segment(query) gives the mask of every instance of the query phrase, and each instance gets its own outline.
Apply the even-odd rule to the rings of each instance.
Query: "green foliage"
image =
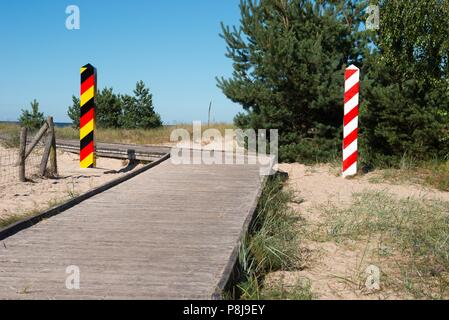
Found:
[[[68,107],[68,111],[67,113],[69,117],[72,121],[72,127],[75,128],[79,128],[80,124],[80,100],[76,96],[72,96],[72,106],[70,106]]]
[[[235,118],[236,125],[245,128],[279,129],[280,160],[293,161],[311,156],[307,149],[309,144],[320,144],[322,140],[336,141],[341,130],[342,122],[342,99],[343,91],[342,82],[344,70],[348,62],[354,62],[361,67],[367,41],[357,33],[362,18],[365,1],[322,1],[300,0],[243,0],[241,4],[241,26],[232,28],[222,25],[222,35],[228,46],[227,57],[233,60],[234,73],[231,79],[218,78],[218,86],[230,100],[242,104],[244,111]],[[313,158],[324,159],[331,154],[336,154],[342,145],[334,143],[327,143],[321,147],[322,155],[312,155]]]
[[[149,89],[145,87],[144,81],[140,81],[136,84],[136,88],[134,91],[137,109],[138,113],[140,117],[139,126],[141,128],[147,129],[159,127],[162,125],[162,122],[159,114],[155,113],[153,105],[152,95]]]
[[[137,128],[138,124],[140,120],[138,116],[137,108],[135,99],[133,96],[127,95],[123,95],[121,101],[122,101],[123,115],[120,120],[121,127],[126,128]]]
[[[31,111],[22,109],[22,113],[20,117],[19,116],[19,121],[21,125],[30,129],[38,129],[43,125],[45,121],[44,114],[41,112],[39,112],[39,104],[35,98],[31,104]]]
[[[449,28],[449,1],[431,0],[404,1],[396,0],[380,1],[381,20],[379,33],[373,38],[376,49],[366,62],[366,78],[362,89],[365,97],[362,107],[362,142],[367,152],[364,157],[366,162],[384,162],[388,164],[398,164],[404,155],[412,156],[417,160],[424,160],[436,157],[443,158],[449,155],[448,137],[449,133],[449,87],[448,78],[449,40],[446,33]]]
[[[241,278],[236,286],[237,294],[241,299],[261,299],[261,287],[264,276],[270,272],[282,270],[294,270],[300,264],[300,258],[298,252],[298,232],[296,228],[296,223],[298,219],[288,205],[292,198],[292,194],[282,189],[282,182],[280,178],[276,177],[268,181],[263,191],[258,203],[253,220],[249,228],[249,231],[242,241],[239,257],[239,264],[241,271]]]
[[[149,90],[141,80],[136,84],[136,88],[134,91],[134,97],[126,95],[122,97],[123,111],[122,126],[126,128],[133,128],[131,129],[140,128],[149,129],[159,127],[163,124],[160,117],[154,110],[152,99],[152,95]]]
[[[449,0],[418,0],[414,1],[380,0],[380,31],[371,31],[360,28],[365,21],[368,1],[298,0],[241,0],[241,26],[232,28],[222,25],[222,35],[228,47],[227,55],[233,62],[233,76],[229,79],[218,79],[218,86],[229,99],[242,105],[244,111],[235,118],[236,125],[243,128],[256,128],[279,129],[280,161],[326,161],[341,153],[343,106],[343,70],[353,62],[361,69],[360,138],[361,161],[368,165],[397,165],[403,157],[412,155],[418,160],[449,158],[449,38],[446,33],[449,28]]]
[[[286,145],[279,145],[279,153],[282,154],[284,159],[289,159],[292,161],[300,162],[308,164],[319,163],[324,163],[331,162],[338,158],[341,158],[341,138],[336,137],[334,138],[312,137],[314,138],[305,138],[300,141],[300,143],[293,143]]]
[[[122,108],[121,97],[113,93],[113,88],[105,88],[98,92],[96,99],[96,122],[99,127],[106,128],[116,128],[120,127],[120,119],[122,115]]]
[[[115,94],[112,88],[105,88],[97,92],[96,97],[96,123],[98,127],[103,128],[143,129],[157,128],[162,126],[160,115],[155,112],[152,101],[152,95],[149,90],[142,81],[138,81],[134,92],[134,96]],[[78,98],[74,96],[72,98],[72,105],[68,109],[68,115],[72,121],[74,128],[79,128],[80,108],[80,102]]]
[[[297,263],[297,251],[298,237],[295,228],[295,223],[298,219],[288,205],[292,198],[292,193],[282,190],[282,181],[276,177],[269,181],[260,198],[256,213],[250,228],[250,236],[248,245],[251,255],[254,260],[254,270],[257,272],[266,272],[278,270],[286,270],[293,269]]]

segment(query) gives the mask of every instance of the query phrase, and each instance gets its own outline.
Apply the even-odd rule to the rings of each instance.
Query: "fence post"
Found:
[[[95,147],[95,103],[96,87],[97,85],[96,70],[92,65],[88,64],[81,68],[81,72],[80,109],[80,168],[93,168],[96,166]]]
[[[19,159],[19,178],[21,182],[25,182],[26,181],[25,170],[25,159],[26,159],[25,155],[26,151],[27,135],[27,129],[28,128],[25,127],[21,128],[20,138]]]
[[[47,121],[48,121],[51,138],[50,159],[50,168],[51,174],[55,176],[58,174],[56,144],[55,128],[54,127],[53,117],[49,117]]]
[[[350,65],[345,72],[345,83],[344,106],[344,121],[343,152],[343,177],[346,177],[356,175],[357,171],[358,149],[358,137],[359,93],[359,86],[360,70],[354,65]]]
[[[47,120],[48,129],[47,140],[45,144],[44,152],[42,158],[40,166],[40,175],[45,177],[47,170],[47,166],[48,160],[50,157],[50,169],[49,171],[50,175],[56,175],[57,173],[56,155],[55,140],[53,117],[48,117]]]
[[[40,140],[44,135],[47,131],[48,127],[48,123],[46,122],[45,122],[31,143],[28,149],[26,150],[25,155],[25,159],[29,156]]]

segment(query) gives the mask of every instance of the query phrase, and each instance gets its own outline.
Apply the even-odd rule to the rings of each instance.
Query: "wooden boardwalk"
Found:
[[[133,159],[147,161],[155,161],[170,152],[170,148],[162,146],[139,145],[125,144],[114,144],[97,142],[96,145],[96,152],[97,156],[102,157],[122,159]],[[80,141],[57,139],[56,143],[57,149],[79,154]]]
[[[221,288],[228,272],[231,256],[235,257],[235,249],[243,229],[254,209],[262,183],[258,165],[175,165],[169,160],[115,187],[93,197],[58,215],[43,221],[0,242],[0,299],[210,299]],[[78,266],[80,271],[80,290],[70,290],[66,288],[66,268],[71,265]]]

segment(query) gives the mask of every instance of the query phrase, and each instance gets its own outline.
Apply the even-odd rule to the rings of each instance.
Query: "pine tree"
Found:
[[[72,127],[76,129],[79,128],[80,124],[80,100],[76,96],[72,96],[72,106],[69,106],[68,109],[67,114],[72,121]]]
[[[98,127],[105,128],[118,128],[120,125],[120,118],[122,115],[122,105],[120,96],[113,93],[113,88],[105,88],[97,93],[96,100],[96,123]]]
[[[447,34],[449,27],[449,0],[419,0],[413,1],[385,0],[380,2],[380,31],[374,39],[375,49],[373,56],[366,60],[368,76],[364,89],[366,99],[361,121],[363,125],[362,138],[364,148],[367,152],[365,161],[370,162],[380,161],[395,164],[405,156],[420,160],[438,157],[449,157],[449,41]]]
[[[105,88],[97,92],[95,100],[96,104],[96,126],[102,128],[118,128],[120,125],[120,120],[122,113],[122,106],[121,97],[113,93],[113,88]],[[67,113],[69,117],[72,121],[72,126],[75,128],[79,128],[80,118],[80,100],[76,96],[72,96],[72,106],[69,107]]]
[[[96,102],[96,125],[101,128],[120,128],[135,129],[139,128],[146,129],[154,128],[162,126],[161,116],[155,112],[153,106],[152,95],[149,90],[142,81],[138,81],[134,92],[134,96],[115,94],[112,88],[105,88],[97,92],[95,100]],[[69,107],[67,113],[72,122],[74,128],[79,128],[80,118],[80,100],[76,96],[72,96],[72,106]]]
[[[139,81],[136,85],[136,89],[134,90],[136,105],[137,112],[139,117],[139,128],[149,129],[159,127],[163,124],[160,117],[154,110],[152,96],[149,89],[145,87],[144,81]]]
[[[145,87],[144,81],[137,82],[133,97],[126,95],[122,97],[123,109],[123,117],[122,126],[128,128],[138,128],[149,129],[159,127],[163,124],[159,115],[154,110],[152,96],[149,89]]]
[[[22,113],[18,121],[22,124],[21,125],[30,129],[38,129],[43,125],[45,121],[44,114],[41,112],[39,112],[39,104],[35,98],[31,103],[31,111],[22,109]]]
[[[239,114],[235,119],[237,125],[244,128],[255,128],[279,129],[280,156],[281,160],[293,160],[302,159],[325,160],[336,153],[341,149],[341,142],[343,79],[344,68],[350,63],[355,63],[361,68],[366,44],[357,34],[366,3],[365,1],[253,0],[242,0],[240,5],[241,13],[241,26],[232,28],[222,25],[222,35],[228,46],[227,57],[233,60],[234,75],[229,79],[218,79],[218,86],[229,99],[242,105],[244,112]]]
[[[122,95],[121,98],[123,113],[122,117],[120,119],[120,127],[130,129],[134,129],[139,127],[139,123],[140,121],[139,116],[137,111],[135,97],[128,95]]]

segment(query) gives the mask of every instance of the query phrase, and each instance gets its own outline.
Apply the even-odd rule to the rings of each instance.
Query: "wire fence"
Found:
[[[20,182],[19,181],[19,147],[15,147],[7,146],[3,145],[0,140],[0,186],[5,186]],[[26,160],[25,173],[26,178],[31,180],[39,175],[39,171],[40,163],[42,158],[43,152],[43,145],[41,142],[31,153]]]

